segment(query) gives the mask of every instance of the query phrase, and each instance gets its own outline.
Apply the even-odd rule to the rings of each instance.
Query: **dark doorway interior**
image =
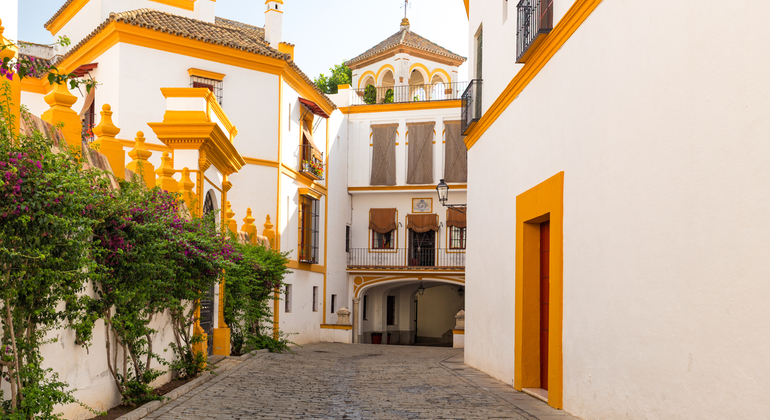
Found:
[[[421,267],[428,266],[435,266],[435,262],[436,256],[435,252],[436,238],[435,232],[431,230],[420,233],[410,229],[409,232],[409,265]]]

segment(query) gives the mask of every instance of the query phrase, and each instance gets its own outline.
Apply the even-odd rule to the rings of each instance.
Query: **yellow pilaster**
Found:
[[[41,115],[41,119],[53,125],[63,124],[61,131],[68,144],[78,152],[81,150],[82,136],[82,127],[80,117],[71,107],[77,102],[77,98],[71,93],[65,84],[53,84],[53,90],[44,97],[46,103],[51,107]]]
[[[113,124],[112,117],[113,113],[109,104],[105,104],[102,108],[101,115],[101,122],[92,130],[97,138],[90,146],[104,155],[105,155],[111,166],[114,174],[121,178],[125,178],[125,152],[123,149],[122,143],[115,138],[121,130]]]
[[[193,190],[195,183],[191,180],[189,168],[185,167],[182,171],[181,179],[178,184],[178,190],[182,196],[182,198],[185,202],[188,208],[189,209],[193,209],[193,206],[197,206],[199,201],[199,197]]]
[[[10,117],[16,134],[20,133],[20,114],[21,92],[21,81],[18,75],[13,75],[13,80],[2,79],[2,83],[9,83],[11,88],[11,94]],[[12,59],[16,56],[17,48],[13,47],[14,48],[7,48],[1,51],[0,52],[0,60],[4,60],[5,58]],[[11,41],[7,39],[3,36],[4,28],[2,25],[2,20],[0,20],[0,44],[5,45],[10,45]]]
[[[178,192],[178,183],[173,177],[175,173],[172,162],[172,159],[168,152],[164,152],[161,158],[161,165],[155,172],[158,176],[155,184],[165,191],[174,192]]]
[[[229,201],[226,201],[225,212],[225,224],[226,228],[230,230],[233,234],[237,234],[237,222],[232,218],[235,216],[235,212],[233,212],[231,204]]]
[[[252,244],[256,244],[256,233],[257,235],[256,227],[254,224],[255,218],[253,218],[251,208],[247,208],[247,216],[243,220],[244,224],[241,229],[242,232],[247,232],[250,236],[250,240]]]
[[[266,220],[264,224],[263,236],[268,238],[271,245],[271,248],[276,249],[275,240],[275,232],[273,229],[274,225],[271,222],[270,217],[271,216],[267,215]]]
[[[135,147],[128,154],[133,160],[126,165],[126,168],[141,176],[147,188],[153,188],[155,185],[155,167],[147,160],[152,156],[152,152],[148,150],[145,144],[145,138],[143,132],[139,131],[135,139]]]
[[[193,332],[194,336],[198,336],[201,338],[200,342],[194,343],[192,347],[194,353],[200,353],[207,357],[207,335],[200,325],[200,301],[196,302],[195,320],[193,328]],[[206,363],[205,362],[203,367],[205,368]]]

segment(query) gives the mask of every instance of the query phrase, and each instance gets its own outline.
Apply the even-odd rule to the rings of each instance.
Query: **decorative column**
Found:
[[[125,179],[125,154],[122,144],[115,137],[121,130],[113,124],[112,117],[113,113],[109,104],[105,104],[102,108],[101,115],[101,122],[92,130],[97,137],[95,141],[91,143],[90,147],[105,155],[111,166],[114,174],[121,178]]]
[[[465,310],[461,310],[455,315],[456,321],[456,325],[453,331],[453,348],[464,348],[464,342],[465,320]]]
[[[251,208],[247,208],[247,215],[243,220],[244,224],[241,229],[241,231],[250,234],[250,241],[252,244],[256,244],[256,227],[254,224],[255,219],[252,216],[252,212]]]
[[[233,184],[229,181],[229,177],[227,174],[223,174],[222,189],[223,193],[221,195],[221,204],[220,206],[223,210],[221,216],[222,217],[223,229],[227,228],[228,226],[226,222],[227,217],[226,213],[228,210],[229,201],[227,199],[229,190],[232,190]]]
[[[136,136],[134,149],[129,152],[128,154],[133,160],[126,165],[126,169],[130,170],[142,178],[147,188],[153,188],[155,185],[155,167],[147,160],[154,154],[148,150],[145,143],[145,138],[143,132],[139,131]]]
[[[20,126],[21,84],[21,78],[15,73],[11,81],[0,80],[0,84],[9,82],[11,90],[11,97],[10,114],[11,122],[14,127],[14,131],[17,135],[20,131]],[[16,50],[12,48],[6,48],[0,52],[0,60],[4,60],[5,58],[12,59],[16,56]],[[0,19],[0,44],[7,45],[12,42],[3,36],[4,28],[2,25],[2,21]],[[77,143],[77,151],[80,152],[80,142]]]
[[[200,150],[199,153],[200,158],[198,160],[197,187],[196,189],[197,195],[200,199],[196,204],[195,208],[195,212],[190,213],[195,214],[199,217],[203,217],[203,204],[202,202],[204,193],[203,189],[204,183],[204,178],[206,170],[211,167],[211,164],[206,157],[206,153],[205,150]]]
[[[237,222],[233,218],[236,214],[232,211],[232,207],[230,201],[226,201],[225,206],[225,220],[224,224],[226,228],[230,230],[232,233],[237,235]]]
[[[51,107],[40,116],[42,120],[53,125],[62,124],[61,132],[70,147],[74,148],[75,152],[80,153],[82,141],[82,124],[79,116],[71,107],[76,103],[77,99],[68,89],[66,84],[53,84],[53,90],[44,97],[44,101]]]
[[[274,225],[271,222],[270,217],[271,216],[267,215],[265,224],[264,225],[263,236],[267,237],[270,243],[271,249],[276,249],[275,240],[276,233],[273,229]]]
[[[197,206],[199,201],[199,196],[192,189],[196,186],[193,182],[190,177],[190,170],[186,167],[183,168],[181,178],[178,184],[178,190],[192,215],[193,213],[193,206]]]
[[[361,297],[353,297],[353,314],[352,323],[353,327],[352,334],[353,334],[352,341],[354,343],[359,343],[359,336],[358,331],[360,327],[359,317],[360,311],[360,303]]]
[[[169,192],[178,192],[178,183],[173,177],[175,173],[173,166],[172,159],[168,152],[163,152],[161,159],[161,165],[155,172],[158,176],[155,184],[162,189]]]

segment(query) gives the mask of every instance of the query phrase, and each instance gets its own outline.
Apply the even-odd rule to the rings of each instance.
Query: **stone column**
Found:
[[[353,330],[352,329],[353,335],[353,343],[359,343],[359,335],[360,323],[359,319],[360,309],[360,303],[361,297],[353,297],[353,316],[352,320]]]

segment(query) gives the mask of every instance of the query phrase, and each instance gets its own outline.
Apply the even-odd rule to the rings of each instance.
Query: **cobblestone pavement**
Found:
[[[354,345],[323,343],[296,349],[294,354],[262,354],[238,364],[222,375],[148,415],[146,419],[351,419],[491,419],[566,420],[575,418],[562,411],[552,409],[544,403],[463,364],[463,350],[447,348],[371,345]]]

